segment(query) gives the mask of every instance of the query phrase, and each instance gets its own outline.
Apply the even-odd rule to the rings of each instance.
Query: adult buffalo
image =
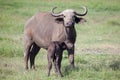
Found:
[[[79,18],[78,16],[85,16],[87,14],[87,10],[86,7],[83,6],[84,12],[82,14],[75,11],[71,9],[64,10],[63,12],[58,13],[54,13],[54,9],[57,7],[55,7],[50,11],[52,12],[41,12],[36,14],[29,19],[26,24],[24,30],[24,46],[25,50],[24,51],[24,55],[25,69],[28,69],[28,61],[30,57],[30,68],[35,68],[35,64],[34,63],[36,54],[39,52],[40,48],[42,48],[47,49],[50,42],[56,41],[61,42],[65,42],[66,48],[68,52],[68,56],[70,61],[71,66],[74,67],[74,46],[76,39],[76,33],[75,26],[74,28],[75,23],[79,23],[79,22],[83,21],[83,18]],[[61,62],[61,59],[58,59],[59,62]]]

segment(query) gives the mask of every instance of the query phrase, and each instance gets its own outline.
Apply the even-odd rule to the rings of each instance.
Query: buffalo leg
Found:
[[[24,58],[25,68],[27,71],[28,67],[28,63],[30,52],[30,48],[31,50],[32,43],[31,39],[30,39],[27,37],[25,37],[25,41],[24,44],[25,42],[24,47],[25,47],[24,52]]]
[[[30,52],[30,67],[31,69],[35,69],[35,57],[39,51],[40,49],[41,48],[34,43],[32,46],[32,48]]]
[[[74,45],[72,48],[67,50],[68,52],[68,56],[70,63],[71,67],[75,68],[74,67]]]

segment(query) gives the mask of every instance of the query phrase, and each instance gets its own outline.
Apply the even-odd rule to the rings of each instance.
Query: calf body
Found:
[[[50,71],[52,67],[52,61],[54,64],[55,68],[55,72],[59,72],[57,73],[62,77],[63,76],[60,69],[61,68],[62,54],[63,50],[67,47],[66,46],[64,42],[51,42],[48,48],[48,52],[47,56],[48,60],[48,77],[50,75]]]

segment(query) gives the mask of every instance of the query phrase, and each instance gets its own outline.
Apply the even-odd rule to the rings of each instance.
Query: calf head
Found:
[[[57,14],[58,13],[54,13],[54,9],[58,8],[56,7],[54,7],[51,12],[52,16],[57,17],[59,18],[56,20],[63,21],[64,26],[67,27],[71,27],[75,25],[75,23],[79,23],[79,22],[83,21],[83,18],[79,18],[78,16],[83,16],[87,14],[87,8],[83,6],[82,9],[83,7],[84,11],[81,15],[81,13],[77,13],[77,12],[71,9],[64,10],[64,11]]]

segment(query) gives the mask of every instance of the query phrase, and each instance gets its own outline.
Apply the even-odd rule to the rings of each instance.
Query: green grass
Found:
[[[71,0],[0,0],[0,80],[53,80],[57,80],[55,79],[62,80],[119,80],[120,78],[120,25],[120,4],[119,6],[120,1],[118,0],[89,0],[91,1],[85,0],[79,0],[75,1]],[[23,31],[25,22],[33,15],[38,12],[50,11],[52,7],[56,6],[58,7],[56,11],[61,11],[68,8],[71,8],[79,12],[81,12],[80,6],[81,6],[84,5],[88,8],[88,13],[84,18],[88,21],[85,23],[76,25],[77,35],[76,45],[75,50],[75,65],[76,65],[75,69],[71,69],[69,66],[69,62],[67,58],[66,59],[67,55],[66,51],[64,52],[62,64],[62,72],[64,76],[63,78],[60,78],[56,76],[53,70],[51,72],[51,76],[47,78],[47,62],[46,51],[42,49],[40,53],[38,55],[36,59],[36,67],[37,71],[33,71],[31,70],[27,72],[26,73],[24,69],[23,58]]]
[[[40,54],[39,53],[36,59],[36,71],[30,70],[27,72],[26,73],[23,67],[23,58],[19,57],[9,58],[1,58],[0,65],[1,66],[0,71],[1,74],[0,77],[3,80],[35,80],[51,80],[56,79],[61,80],[70,80],[68,79],[77,80],[119,80],[120,76],[120,55],[116,56],[117,55],[101,54],[82,54],[75,56],[75,66],[77,66],[73,69],[70,68],[69,65],[68,59],[64,57],[62,63],[62,72],[64,76],[63,78],[58,77],[54,72],[54,70],[52,69],[50,77],[47,77],[47,62],[46,55]]]

